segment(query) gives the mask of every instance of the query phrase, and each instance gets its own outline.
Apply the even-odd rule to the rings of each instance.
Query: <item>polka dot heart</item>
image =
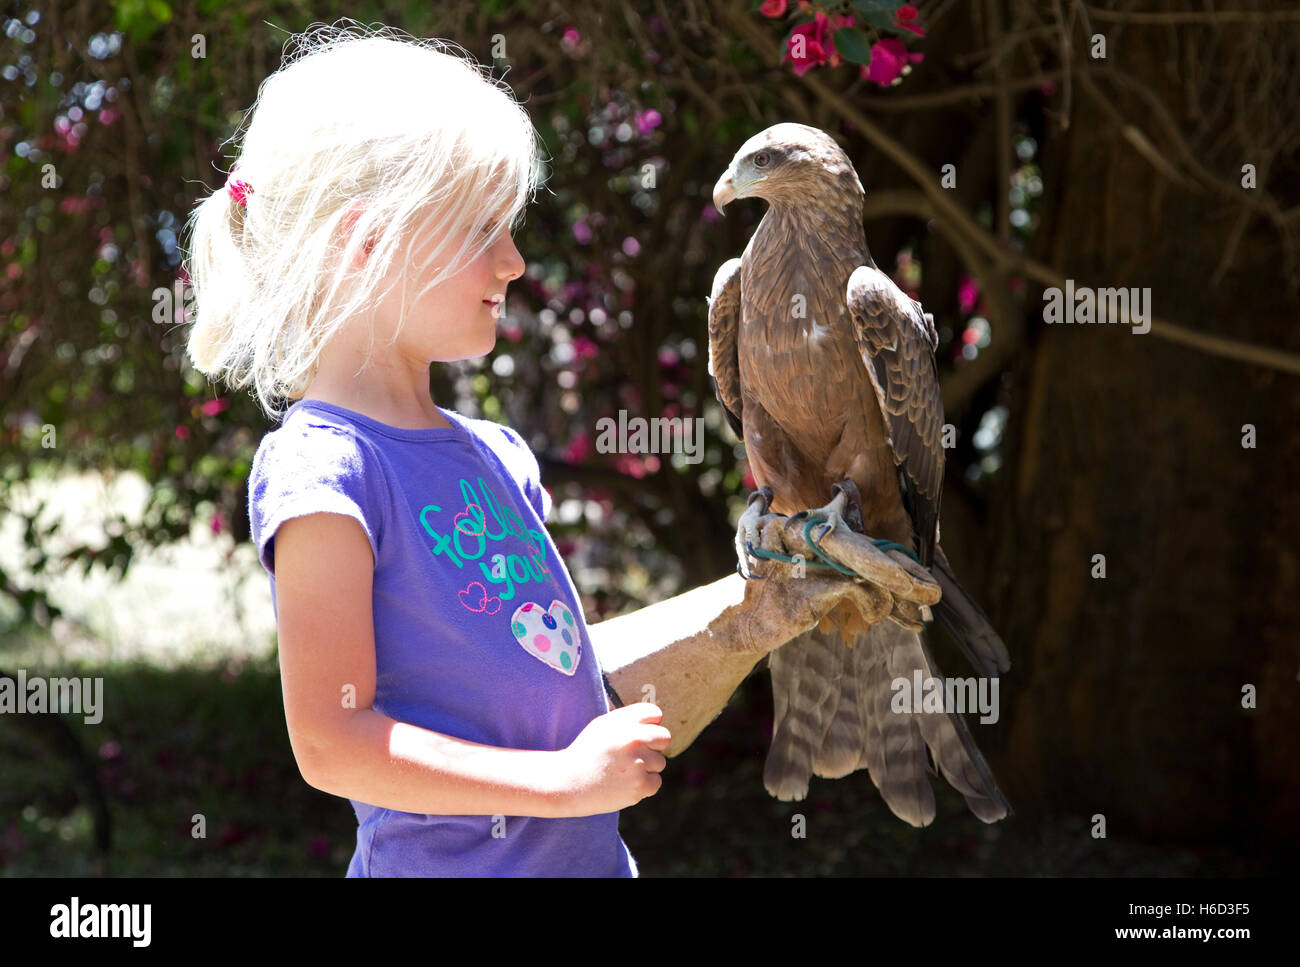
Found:
[[[526,602],[517,609],[511,619],[511,629],[517,641],[527,652],[563,674],[573,676],[581,657],[581,641],[573,613],[563,602],[556,600],[545,610],[535,602]]]

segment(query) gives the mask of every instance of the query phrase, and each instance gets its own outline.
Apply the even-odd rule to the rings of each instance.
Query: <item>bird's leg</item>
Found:
[[[844,522],[854,530],[860,533],[865,533],[865,525],[862,514],[862,502],[860,492],[855,482],[850,478],[846,478],[832,486],[832,495],[843,494],[846,498],[847,508],[843,515]]]
[[[739,520],[735,540],[740,574],[748,580],[752,578],[748,564],[749,556],[746,545],[757,547],[761,545],[761,519],[768,514],[774,494],[770,487],[764,486],[750,494],[747,507]]]

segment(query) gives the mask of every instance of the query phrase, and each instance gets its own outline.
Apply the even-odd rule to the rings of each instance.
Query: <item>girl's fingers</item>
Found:
[[[667,762],[666,758],[660,753],[652,750],[648,750],[637,758],[644,763],[646,771],[658,773],[665,769]]]
[[[669,730],[661,726],[653,726],[643,731],[641,741],[650,748],[661,750],[667,748],[671,741],[672,737]]]

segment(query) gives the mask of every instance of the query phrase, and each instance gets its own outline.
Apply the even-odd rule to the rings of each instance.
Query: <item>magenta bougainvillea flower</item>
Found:
[[[652,109],[642,112],[637,112],[635,119],[639,133],[643,136],[648,135],[663,122],[659,111]]]
[[[829,17],[824,13],[817,11],[812,22],[798,26],[792,31],[784,60],[792,63],[795,75],[801,75],[813,67],[828,63],[837,67],[842,58],[836,53],[833,40],[834,30],[854,25],[854,18],[850,16]]]
[[[795,74],[801,76],[813,67],[825,65],[837,67],[847,59],[861,64],[860,76],[882,86],[896,85],[910,69],[910,64],[922,62],[925,55],[909,53],[901,41],[891,37],[876,41],[867,49],[871,35],[880,36],[880,30],[900,33],[905,31],[922,38],[926,33],[917,23],[918,9],[910,4],[903,4],[894,9],[891,21],[888,7],[881,11],[872,5],[866,16],[868,30],[852,29],[853,48],[847,58],[835,49],[835,34],[844,28],[854,28],[854,16],[831,16],[804,0],[798,0],[797,6],[800,11],[812,13],[813,19],[794,28],[788,38],[783,61],[792,65]],[[758,11],[770,19],[784,16],[790,8],[789,0],[764,0]],[[841,38],[847,46],[849,34]]]
[[[795,28],[790,37],[785,59],[793,64],[795,75],[801,75],[813,67],[825,63],[830,57],[830,44],[827,34],[828,17],[819,11],[815,15],[814,21]]]
[[[978,301],[980,290],[979,285],[975,279],[968,275],[963,275],[959,281],[958,290],[959,311],[963,315],[968,315],[973,311]]]
[[[909,5],[903,5],[896,10],[894,23],[896,27],[910,31],[919,37],[925,37],[924,30],[915,23],[917,12],[916,7]]]
[[[909,67],[910,63],[920,63],[925,56],[920,53],[909,53],[901,42],[893,38],[887,38],[872,45],[870,64],[860,69],[861,76],[883,86],[888,86],[897,82]]]

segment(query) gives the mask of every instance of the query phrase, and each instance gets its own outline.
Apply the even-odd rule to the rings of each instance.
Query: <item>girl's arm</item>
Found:
[[[614,811],[633,804],[659,788],[668,736],[656,722],[658,710],[644,706],[597,718],[568,749],[555,751],[516,750],[475,743],[397,721],[372,709],[376,676],[372,602],[374,556],[360,524],[345,515],[318,513],[290,519],[277,528],[275,554],[280,665],[287,725],[295,758],[306,782],[322,791],[397,811],[447,815],[580,816]]]

